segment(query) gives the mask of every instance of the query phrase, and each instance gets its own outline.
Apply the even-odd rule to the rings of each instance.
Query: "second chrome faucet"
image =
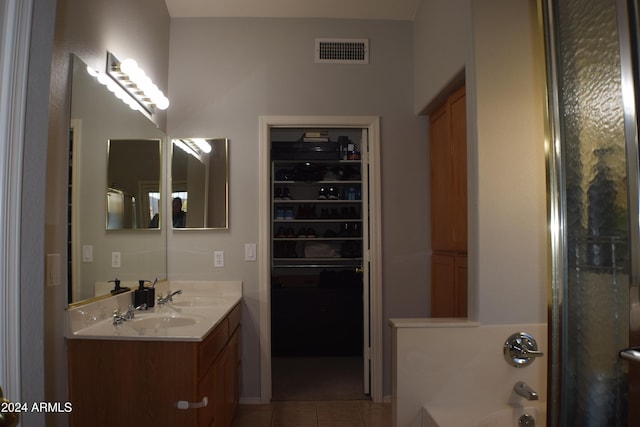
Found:
[[[173,296],[176,295],[182,294],[182,290],[172,291],[168,291],[166,297],[158,296],[157,299],[157,303],[160,305],[167,303],[169,303],[173,301]]]

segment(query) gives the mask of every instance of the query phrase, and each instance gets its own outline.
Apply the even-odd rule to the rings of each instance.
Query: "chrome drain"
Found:
[[[529,414],[524,414],[519,417],[518,422],[518,426],[533,427],[536,425],[535,420],[533,416]]]

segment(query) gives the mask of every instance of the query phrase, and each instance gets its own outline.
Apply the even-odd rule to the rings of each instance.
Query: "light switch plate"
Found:
[[[46,284],[48,287],[59,286],[61,281],[60,275],[61,271],[60,266],[60,254],[47,254],[46,259]]]
[[[245,261],[256,261],[256,244],[254,243],[249,243],[245,244]]]
[[[219,268],[224,267],[224,251],[214,251],[214,267]]]
[[[82,262],[86,263],[90,263],[93,262],[93,246],[91,245],[83,245],[82,248]]]

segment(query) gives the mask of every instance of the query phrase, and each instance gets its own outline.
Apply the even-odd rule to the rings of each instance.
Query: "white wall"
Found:
[[[472,2],[473,26],[475,54],[477,111],[478,225],[478,299],[479,320],[484,323],[525,323],[546,322],[547,292],[547,244],[546,189],[544,143],[544,64],[537,26],[536,1],[478,0]]]
[[[428,310],[427,229],[428,172],[427,168],[426,119],[413,114],[412,24],[408,22],[293,19],[172,19],[171,31],[169,96],[172,102],[168,123],[168,136],[226,137],[230,139],[230,229],[226,231],[200,232],[169,232],[169,279],[242,280],[244,296],[243,339],[243,398],[259,397],[259,291],[257,263],[243,262],[244,243],[258,241],[258,120],[260,115],[381,115],[381,131],[384,304],[385,316],[425,316]],[[315,37],[354,37],[370,39],[370,65],[331,65],[313,63]],[[389,331],[384,320],[385,342],[385,394],[389,394],[390,344]],[[213,268],[213,250],[225,250],[225,269]]]

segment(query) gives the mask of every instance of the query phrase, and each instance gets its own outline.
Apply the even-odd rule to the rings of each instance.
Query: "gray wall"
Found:
[[[258,241],[258,118],[262,115],[377,115],[381,117],[383,279],[385,350],[385,395],[390,394],[390,340],[386,318],[426,316],[428,312],[428,181],[426,131],[426,118],[415,116],[413,97],[412,22],[287,19],[173,19],[171,25],[168,133],[170,137],[198,136],[230,138],[230,229],[226,231],[191,233],[169,233],[169,253],[168,270],[170,279],[241,279],[244,283],[243,354],[242,397],[249,398],[259,397],[259,312],[257,263],[243,262],[244,243]],[[331,65],[313,63],[315,37],[354,37],[370,39],[370,65]],[[225,268],[215,269],[213,265],[213,250],[225,250]]]

